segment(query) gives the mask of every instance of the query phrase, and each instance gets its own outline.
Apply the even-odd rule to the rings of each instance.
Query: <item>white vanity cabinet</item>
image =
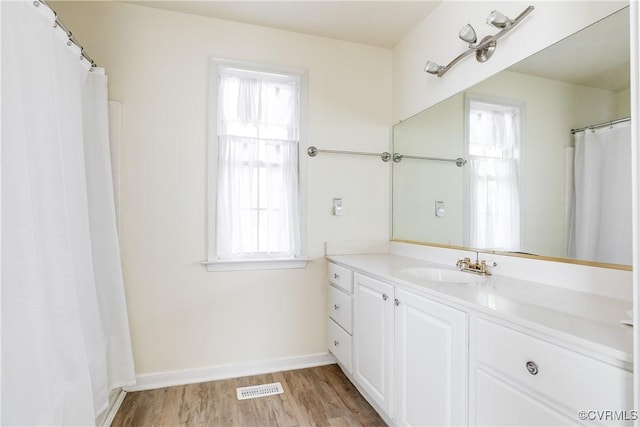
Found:
[[[384,417],[399,426],[464,425],[467,421],[466,400],[467,370],[467,314],[461,311],[379,280],[359,273],[353,274],[353,380],[366,397],[382,412]]]
[[[399,426],[439,426],[466,425],[467,387],[467,316],[464,312],[401,289],[395,289],[395,361],[396,395],[395,424]]]
[[[632,425],[634,416],[631,334],[613,316],[629,309],[627,302],[501,277],[488,277],[481,284],[465,285],[418,279],[414,280],[402,271],[421,264],[413,259],[394,255],[371,255],[333,256],[330,266],[329,314],[330,318],[329,346],[347,375],[388,424],[396,426],[463,425],[481,426],[550,425]],[[332,341],[354,343],[339,350]],[[541,297],[529,305],[527,298],[533,295]],[[601,309],[594,317],[590,312]]]
[[[328,348],[345,370],[350,374],[352,373],[352,356],[353,348],[352,344],[353,318],[352,310],[353,306],[352,300],[353,284],[353,271],[333,263],[329,263],[328,270],[328,277],[330,283],[328,297],[328,311],[329,315],[328,324]]]
[[[358,385],[365,393],[390,419],[393,415],[393,386],[394,382],[393,371],[393,347],[394,286],[390,284],[356,273],[354,273],[354,365],[353,376]]]
[[[633,408],[632,399],[632,372],[591,357],[486,318],[478,316],[473,318],[471,323],[469,412],[471,425],[545,425],[614,424],[618,425],[631,424],[630,421],[607,419],[580,420],[578,411],[629,411]]]

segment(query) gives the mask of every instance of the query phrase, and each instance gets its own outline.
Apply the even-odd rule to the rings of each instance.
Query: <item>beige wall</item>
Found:
[[[318,258],[302,270],[208,273],[199,262],[206,258],[206,187],[208,60],[210,56],[308,69],[308,145],[326,148],[382,152],[389,150],[391,115],[391,50],[114,2],[54,2],[53,7],[88,52],[108,72],[110,98],[122,101],[121,241],[126,290],[137,374],[144,374],[299,356],[326,352],[326,262],[322,259],[324,242],[334,240],[388,239],[390,166],[378,159],[323,155],[307,160],[308,243],[310,256]],[[331,197],[344,197],[345,216],[330,216]]]

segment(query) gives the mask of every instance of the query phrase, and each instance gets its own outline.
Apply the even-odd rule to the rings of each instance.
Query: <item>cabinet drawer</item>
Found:
[[[582,410],[623,410],[632,408],[632,374],[627,371],[515,330],[483,319],[476,319],[476,368],[484,369],[482,365],[550,398],[575,411]],[[531,368],[535,374],[529,372],[528,362],[536,363]]]
[[[351,374],[352,372],[352,337],[330,318],[328,321],[328,348],[330,352],[334,354],[339,363]]]
[[[353,292],[353,272],[346,268],[340,266],[333,263],[329,263],[328,268],[328,276],[329,282],[341,288],[350,294]]]
[[[352,333],[352,297],[337,288],[333,286],[329,286],[328,305],[328,312],[330,317],[344,329],[349,333]]]

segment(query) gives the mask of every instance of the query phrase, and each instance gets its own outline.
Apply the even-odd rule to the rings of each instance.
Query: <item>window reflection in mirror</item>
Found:
[[[468,213],[468,224],[465,245],[503,251],[521,251],[519,167],[522,142],[521,129],[522,106],[479,98],[466,97],[466,135],[468,159],[467,168],[467,183],[468,193],[465,199]]]

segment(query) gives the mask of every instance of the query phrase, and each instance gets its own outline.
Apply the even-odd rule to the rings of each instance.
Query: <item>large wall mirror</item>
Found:
[[[601,265],[613,268],[629,268],[632,255],[630,125],[629,11],[627,7],[497,74],[394,126],[393,135],[394,152],[403,156],[393,167],[393,239],[477,250]],[[467,164],[458,167],[454,162],[419,159],[414,157],[449,159],[464,158]]]

